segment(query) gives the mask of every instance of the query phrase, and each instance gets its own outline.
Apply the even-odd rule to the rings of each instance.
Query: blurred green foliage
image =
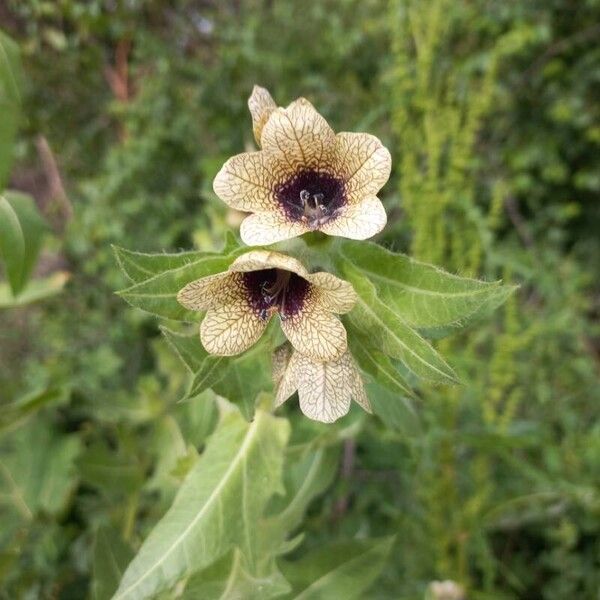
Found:
[[[308,421],[291,405],[282,409],[293,425],[283,474],[287,493],[293,499],[318,451],[327,455],[322,474],[289,526],[305,533],[284,572],[297,590],[303,589],[307,572],[327,565],[319,550],[347,538],[398,534],[381,576],[364,598],[421,598],[431,580],[453,579],[466,588],[469,598],[594,598],[600,585],[600,428],[596,420],[599,392],[599,311],[600,71],[600,4],[597,0],[503,3],[432,0],[273,2],[267,0],[144,2],[10,0],[0,11],[1,28],[19,43],[24,67],[22,116],[11,185],[33,193],[54,233],[43,249],[34,277],[69,271],[72,278],[62,294],[33,305],[0,310],[0,591],[3,598],[109,598],[120,579],[106,565],[125,565],[167,508],[216,426],[218,406],[210,390],[188,403],[177,403],[188,387],[187,375],[161,337],[155,319],[127,307],[113,292],[126,284],[113,258],[111,244],[146,251],[218,248],[234,218],[214,196],[210,182],[224,159],[252,142],[245,101],[254,83],[265,84],[282,104],[300,95],[309,96],[337,130],[370,130],[384,141],[394,156],[393,179],[382,193],[391,221],[380,242],[456,272],[520,284],[520,291],[492,318],[437,344],[465,382],[458,388],[421,386],[413,408],[392,397],[385,421],[356,412],[329,428]],[[26,185],[41,169],[35,138],[41,134],[51,142],[73,210],[73,219],[66,220],[54,198]],[[194,584],[199,586],[237,563],[227,556]],[[383,561],[382,543],[344,549],[348,556],[373,553]]]

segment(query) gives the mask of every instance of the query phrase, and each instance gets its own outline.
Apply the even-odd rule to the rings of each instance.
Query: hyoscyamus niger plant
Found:
[[[459,277],[367,240],[384,228],[388,217],[377,194],[389,178],[392,156],[376,137],[367,134],[335,133],[308,101],[302,98],[280,109],[265,89],[256,86],[249,101],[258,150],[238,155],[227,161],[214,180],[214,192],[233,209],[248,213],[241,225],[241,241],[231,232],[221,251],[145,254],[115,246],[116,258],[131,285],[118,293],[132,306],[164,319],[163,336],[190,373],[186,402],[211,389],[219,396],[219,422],[200,457],[194,462],[169,510],[153,528],[133,558],[115,548],[114,562],[125,571],[113,580],[115,600],[151,598],[173,589],[183,598],[359,598],[378,575],[393,544],[393,538],[354,539],[337,542],[296,560],[286,557],[303,541],[297,530],[309,502],[327,487],[335,473],[341,440],[351,434],[336,425],[325,426],[310,443],[296,444],[284,410],[278,406],[297,394],[301,411],[311,419],[331,424],[347,415],[353,399],[366,412],[350,414],[349,423],[386,416],[398,405],[409,406],[422,381],[443,385],[459,385],[459,376],[427,338],[445,335],[489,314],[511,294],[513,286]],[[108,560],[114,551],[105,538],[98,557]]]

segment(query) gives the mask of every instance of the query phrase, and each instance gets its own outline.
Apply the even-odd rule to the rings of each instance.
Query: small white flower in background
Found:
[[[465,592],[463,587],[457,583],[451,580],[447,580],[443,581],[434,581],[429,584],[425,598],[427,600],[466,600]]]

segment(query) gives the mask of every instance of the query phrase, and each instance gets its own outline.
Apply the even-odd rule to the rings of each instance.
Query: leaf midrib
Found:
[[[251,443],[258,429],[258,425],[262,417],[262,413],[257,411],[255,419],[248,429],[244,440],[238,451],[225,472],[221,480],[210,495],[204,505],[192,521],[171,545],[161,556],[159,560],[152,565],[148,570],[125,590],[119,594],[115,596],[113,600],[118,600],[124,598],[162,564],[196,525],[206,511],[218,497],[219,493],[224,487],[242,459],[245,455],[245,451]]]
[[[420,355],[416,353],[392,331],[378,316],[369,306],[362,297],[358,297],[358,301],[362,308],[375,319],[377,323],[384,327],[387,332],[410,354],[416,358],[419,361],[428,367],[441,374],[446,379],[455,379],[453,376],[443,372],[439,368],[425,360]],[[413,331],[416,337],[427,343],[417,333]],[[382,306],[387,310],[387,308],[383,304]]]
[[[423,288],[418,288],[388,277],[377,272],[367,270],[355,265],[357,269],[361,270],[364,273],[368,274],[370,279],[380,280],[386,283],[403,288],[411,292],[431,296],[451,299],[460,297],[473,296],[500,289],[498,282],[479,282],[483,287],[474,291],[462,291],[454,293],[448,292],[440,292]]]

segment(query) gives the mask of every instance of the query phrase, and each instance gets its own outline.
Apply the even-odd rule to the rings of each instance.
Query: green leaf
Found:
[[[233,599],[248,600],[268,600],[289,592],[290,586],[273,563],[271,571],[260,576],[250,574],[244,565],[243,557],[238,550],[234,550],[208,568],[192,576],[188,581],[181,600],[229,600]]]
[[[233,255],[234,257],[245,251],[240,245],[234,234],[229,231],[226,234],[223,248],[221,252],[193,251],[174,253],[144,253],[128,250],[115,245],[112,247],[118,264],[126,276],[134,283],[142,282],[166,271],[180,268],[186,265],[204,258]]]
[[[200,313],[188,310],[178,303],[176,297],[179,291],[190,282],[203,277],[227,270],[234,258],[231,254],[227,256],[206,256],[190,262],[186,262],[183,266],[163,272],[117,293],[122,297],[132,306],[158,316],[175,320],[192,321],[197,321]]]
[[[32,393],[31,393],[10,404],[4,405],[0,414],[0,432],[17,427],[26,419],[30,417],[49,404],[57,404],[65,400],[67,396],[67,391],[63,388],[46,388]]]
[[[12,291],[15,296],[23,289],[30,276],[38,256],[41,247],[42,237],[46,229],[45,224],[39,214],[32,198],[24,194],[16,192],[6,192],[4,196],[0,198],[0,255],[4,260],[6,265],[8,278]]]
[[[0,196],[0,257],[5,263],[8,280],[13,291],[16,294],[21,284],[25,253],[25,241],[23,231],[18,217],[15,211],[6,198]]]
[[[307,453],[303,448],[298,456],[298,450],[290,449],[284,475],[286,493],[284,497],[274,499],[277,512],[268,518],[265,525],[270,532],[270,537],[282,542],[288,533],[296,528],[301,522],[307,507],[314,498],[324,492],[334,479],[339,467],[339,449],[334,447],[330,448],[320,447]]]
[[[207,357],[211,356],[204,348],[201,344],[198,333],[188,334],[180,333],[172,330],[164,326],[160,326],[161,331],[169,345],[190,372],[194,374],[201,370]]]
[[[399,395],[408,403],[407,397],[413,397],[414,393],[405,379],[387,356],[381,352],[373,348],[368,339],[350,322],[345,324],[348,334],[348,341],[352,354],[362,370],[383,386]]]
[[[14,191],[5,191],[4,196],[15,212],[20,222],[24,238],[25,246],[25,251],[22,269],[21,280],[21,286],[24,286],[27,281],[30,277],[38,258],[42,243],[44,233],[47,231],[47,227],[38,210],[33,198],[29,195]]]
[[[13,158],[13,147],[20,116],[21,94],[21,63],[17,44],[0,30],[0,190],[4,189],[8,178]]]
[[[218,410],[215,395],[211,393],[207,393],[184,403],[178,403],[173,409],[185,440],[187,444],[197,448],[204,445],[209,435],[213,432],[218,420]]]
[[[162,326],[161,330],[169,344],[193,376],[190,386],[183,400],[190,399],[211,388],[223,378],[231,361],[231,357],[223,357],[211,355],[204,349],[197,334],[190,335],[180,334]]]
[[[62,512],[75,485],[75,461],[80,451],[80,441],[76,435],[59,434],[38,418],[3,437],[0,452],[0,507],[4,502],[11,506],[24,518],[29,520],[41,512],[51,515],[56,515]]]
[[[221,253],[224,254],[231,254],[236,253],[240,250],[247,251],[246,247],[241,246],[239,238],[231,230],[227,230],[225,234],[224,244]]]
[[[252,423],[247,423],[237,411],[227,414],[208,442],[206,450],[187,477],[172,506],[146,539],[137,555],[127,569],[115,596],[115,600],[133,599],[144,600],[172,586],[180,579],[208,566],[236,545],[243,549],[245,559],[251,568],[255,561],[254,553],[257,523],[270,497],[281,490],[281,473],[284,449],[289,435],[289,425],[286,420],[274,418],[259,409]]]
[[[356,598],[364,598],[364,593],[380,574],[383,568],[394,541],[393,536],[375,540],[355,540],[327,545],[299,560],[292,563],[283,563],[281,567],[284,574],[293,587],[293,593],[288,597],[296,600],[339,599],[350,600]]]
[[[144,481],[144,472],[140,464],[131,456],[127,456],[120,448],[116,450],[112,449],[103,441],[98,441],[87,448],[78,459],[77,464],[80,477],[84,482],[109,494],[115,493],[124,494],[133,492],[141,488]]]
[[[362,333],[372,346],[380,350],[392,358],[399,360],[411,371],[416,375],[433,381],[449,383],[457,383],[457,377],[451,368],[426,340],[404,322],[384,303],[377,297],[374,286],[348,263],[344,263],[344,272],[353,285],[358,295],[358,300],[354,309],[349,313],[348,318],[353,325]]]
[[[94,600],[109,600],[116,590],[128,563],[133,557],[133,551],[117,531],[110,527],[104,526],[99,528],[95,536],[93,554],[93,567],[92,596]]]
[[[374,414],[377,415],[386,426],[399,432],[406,438],[420,436],[422,430],[419,415],[415,410],[411,403],[403,396],[399,396],[393,393],[388,389],[383,387],[375,381],[366,385],[367,392],[369,397]]]
[[[308,451],[303,447],[288,450],[284,475],[286,492],[284,497],[274,497],[270,504],[272,515],[262,520],[259,525],[260,537],[258,556],[260,565],[256,573],[252,574],[245,568],[243,556],[237,552],[228,554],[214,565],[190,578],[183,597],[190,600],[198,598],[214,599],[245,598],[260,600],[279,596],[290,591],[289,586],[277,568],[275,561],[277,555],[289,550],[290,543],[285,541],[291,531],[298,527],[310,502],[330,485],[337,471],[339,454],[338,449],[322,447]]]
[[[117,246],[113,246],[113,250],[118,264],[126,276],[134,283],[140,283],[157,275],[166,271],[180,268],[184,266],[204,258],[218,255],[217,253],[200,251],[195,251],[175,253],[158,253],[150,254],[131,251]]]
[[[434,266],[416,261],[403,254],[394,253],[374,243],[344,240],[340,247],[340,254],[374,284],[382,301],[399,314],[406,323],[419,328],[431,328],[449,325],[464,325],[466,321],[480,316],[495,309],[515,290],[514,286],[506,286],[498,282],[486,282],[456,276],[448,273]]]
[[[197,334],[190,336],[177,333],[162,326],[163,335],[193,376],[191,384],[183,400],[193,398],[207,389],[212,389],[219,395],[238,405],[246,419],[252,418],[256,398],[260,392],[272,390],[272,383],[270,375],[270,352],[266,351],[268,333],[255,347],[238,357],[223,357],[211,355],[204,349]]]
[[[13,308],[23,306],[45,300],[61,293],[65,285],[70,278],[70,274],[65,272],[57,272],[45,278],[32,280],[18,296],[13,296],[12,292],[7,284],[0,283],[0,308]]]
[[[215,393],[229,400],[237,405],[246,419],[250,420],[253,416],[256,399],[259,393],[272,389],[270,353],[264,351],[264,345],[259,345],[244,354],[230,361],[221,378],[211,386]]]

